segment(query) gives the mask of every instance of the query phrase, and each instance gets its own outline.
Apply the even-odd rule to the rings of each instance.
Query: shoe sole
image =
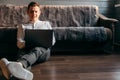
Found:
[[[9,80],[10,78],[10,73],[5,63],[3,62],[5,61],[0,60],[0,67],[3,74],[5,78]]]
[[[8,63],[8,68],[11,74],[15,77],[19,79],[26,80],[32,80],[33,78],[33,74],[29,71],[25,69],[21,66],[22,65],[16,62],[14,62],[9,64]]]

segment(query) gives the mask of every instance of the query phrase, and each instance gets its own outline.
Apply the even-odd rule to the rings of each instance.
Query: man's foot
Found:
[[[0,68],[4,77],[9,80],[10,78],[10,73],[7,67],[7,66],[9,63],[9,62],[6,58],[2,58],[0,61]]]
[[[8,64],[8,68],[11,74],[15,77],[19,79],[26,80],[32,80],[33,78],[33,74],[29,71],[28,70],[23,68],[22,64],[18,62],[10,62],[12,63]]]

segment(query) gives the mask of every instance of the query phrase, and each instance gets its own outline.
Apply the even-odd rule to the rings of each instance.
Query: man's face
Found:
[[[28,11],[27,12],[30,19],[30,21],[34,21],[34,22],[39,19],[40,14],[41,12],[39,7],[37,6],[33,6],[35,7],[30,7]]]

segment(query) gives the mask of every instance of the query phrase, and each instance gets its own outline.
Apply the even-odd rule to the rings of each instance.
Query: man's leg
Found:
[[[13,62],[8,65],[8,68],[12,75],[17,78],[27,80],[32,80],[33,76],[33,74],[29,71],[26,69],[35,63],[37,62],[41,63],[39,62],[43,62],[49,59],[50,55],[50,49],[46,49],[41,47],[36,47],[32,49],[28,54],[23,54],[27,52],[22,51],[22,53],[21,51],[22,57],[20,54],[19,60],[18,58],[17,62]]]
[[[39,62],[43,62],[49,59],[50,55],[50,49],[48,49],[50,48],[46,49],[42,47],[36,47],[34,48],[27,54],[26,51],[24,51],[21,53],[25,55],[20,56],[22,55],[20,55],[18,60],[17,61],[22,63],[25,69],[26,67],[26,69],[35,63],[37,62],[41,63]],[[26,54],[24,54],[25,52]]]

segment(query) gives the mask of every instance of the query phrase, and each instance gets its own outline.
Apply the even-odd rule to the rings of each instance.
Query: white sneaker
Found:
[[[32,80],[33,78],[33,74],[29,71],[28,70],[23,68],[22,64],[18,62],[12,62],[8,64],[8,68],[10,72],[12,75],[13,76],[19,79],[26,80]]]
[[[2,58],[0,61],[0,66],[2,73],[3,74],[5,78],[9,80],[10,78],[10,73],[7,67],[7,66],[9,63],[9,62],[6,58]]]

